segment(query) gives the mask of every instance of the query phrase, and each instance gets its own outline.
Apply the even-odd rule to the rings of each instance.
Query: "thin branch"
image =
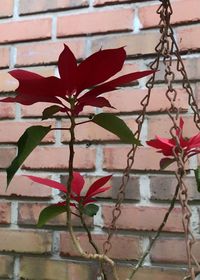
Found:
[[[133,269],[129,277],[125,280],[131,280],[138,270],[142,265],[146,257],[150,252],[150,251],[156,240],[157,240],[161,233],[167,221],[170,214],[174,207],[175,203],[176,200],[179,192],[180,186],[179,182],[176,187],[174,195],[172,199],[168,210],[164,217],[164,218],[155,235],[151,240],[148,247],[145,251],[142,256],[139,260],[135,267]]]

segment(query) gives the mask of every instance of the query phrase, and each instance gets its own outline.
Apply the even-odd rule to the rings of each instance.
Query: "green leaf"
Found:
[[[162,169],[162,170],[166,168],[171,164],[176,161],[175,159],[171,158],[164,158],[160,160],[160,169]]]
[[[42,210],[39,216],[38,223],[37,222],[37,227],[41,227],[43,226],[51,219],[62,213],[66,212],[66,206],[52,205],[51,205],[47,207]]]
[[[88,216],[92,217],[97,214],[98,210],[99,210],[99,206],[98,206],[95,204],[90,204],[86,205],[83,209],[83,213]]]
[[[195,170],[194,170],[196,182],[197,184],[197,189],[199,193],[200,191],[200,166],[197,166],[199,167]]]
[[[34,149],[37,145],[39,145],[41,141],[47,134],[51,129],[51,126],[46,127],[42,126],[33,126],[28,128],[20,138],[17,143],[18,151],[17,155],[10,165],[7,169],[7,188],[10,183],[13,177],[19,168],[25,160]]]
[[[42,114],[42,120],[45,120],[52,117],[53,115],[59,112],[61,108],[60,107],[56,105],[53,105],[49,107],[44,109],[43,113]]]
[[[128,127],[125,122],[118,117],[113,114],[105,113],[101,113],[96,115],[95,115],[92,120],[92,122],[93,122],[119,137],[120,139],[123,143],[132,144],[141,145],[140,141],[136,139],[134,135],[130,129]]]

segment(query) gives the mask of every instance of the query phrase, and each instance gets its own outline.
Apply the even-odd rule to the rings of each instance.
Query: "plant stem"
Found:
[[[129,277],[125,280],[131,280],[138,270],[142,265],[146,257],[150,252],[150,251],[156,240],[157,240],[161,233],[167,221],[170,214],[174,207],[176,199],[177,198],[180,187],[180,183],[178,183],[176,187],[174,195],[172,199],[168,210],[164,217],[164,218],[155,235],[151,240],[149,244],[149,245],[136,265],[133,269]]]
[[[89,243],[91,244],[97,254],[100,254],[99,250],[92,237],[90,230],[88,228],[87,224],[86,224],[82,213],[80,211],[80,216],[81,222],[88,236]],[[101,260],[100,263],[100,271],[102,271],[103,276],[103,280],[107,280],[107,278],[105,272],[103,268],[103,264]]]
[[[78,240],[75,235],[73,229],[71,217],[70,201],[71,193],[71,189],[73,177],[73,167],[74,157],[75,151],[74,153],[75,134],[74,130],[76,125],[74,116],[70,116],[71,125],[69,130],[70,132],[69,153],[68,169],[69,174],[67,182],[67,192],[66,201],[67,219],[67,223],[68,229],[74,245],[82,257],[87,258],[85,259],[99,260],[101,264],[104,261],[110,264],[112,268],[115,280],[119,280],[116,269],[114,261],[108,257],[106,255],[97,253],[93,254],[84,252],[79,241]]]

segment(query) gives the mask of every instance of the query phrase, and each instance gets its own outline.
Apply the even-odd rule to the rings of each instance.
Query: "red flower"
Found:
[[[17,102],[26,105],[30,105],[39,102],[46,102],[58,104],[58,110],[64,112],[70,112],[74,114],[77,114],[82,111],[84,106],[88,105],[98,107],[112,107],[108,100],[103,97],[98,97],[103,93],[114,90],[118,87],[148,75],[154,71],[146,71],[131,73],[107,82],[103,83],[121,70],[126,58],[126,52],[123,48],[100,50],[89,57],[78,65],[75,57],[68,46],[64,45],[64,49],[60,55],[58,61],[58,67],[60,78],[54,77],[45,77],[26,70],[13,70],[9,72],[11,75],[19,81],[19,85],[16,91],[18,96],[5,98],[0,101],[5,102]],[[86,93],[80,96],[80,93],[86,90]],[[73,109],[70,107],[73,103]],[[67,101],[69,105],[65,105]]]
[[[112,187],[110,186],[106,187],[102,187],[111,179],[112,175],[106,176],[99,179],[94,182],[90,187],[84,196],[82,195],[81,194],[85,182],[83,177],[80,173],[76,172],[73,172],[73,177],[71,189],[71,199],[79,204],[84,206],[85,205],[90,203],[96,201],[93,197],[98,194],[106,191],[110,189]],[[25,176],[27,177],[33,181],[46,186],[56,189],[60,190],[62,192],[67,193],[67,187],[64,185],[55,181],[34,176]],[[66,201],[62,201],[57,204],[58,205],[66,205]],[[76,206],[76,204],[75,203],[71,203],[70,202],[71,206]]]
[[[200,151],[200,133],[188,139],[183,137],[182,133],[184,124],[184,122],[182,118],[180,118],[179,126],[177,129],[176,134],[179,140],[180,146],[183,151],[183,159],[184,161],[188,159],[190,157],[199,153]],[[175,150],[176,148],[176,143],[175,139],[171,138],[169,139],[156,136],[156,139],[151,140],[146,142],[148,145],[154,148],[159,149],[158,152],[163,154],[163,155],[168,157],[168,156],[173,158],[163,158],[161,161],[161,166],[168,162],[169,162],[169,164],[175,161],[174,155],[174,151],[179,152]]]

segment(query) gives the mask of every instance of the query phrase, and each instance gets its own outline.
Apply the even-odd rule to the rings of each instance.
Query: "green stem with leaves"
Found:
[[[70,121],[71,123],[69,131],[70,133],[69,152],[68,171],[69,174],[67,182],[67,192],[66,201],[67,219],[67,223],[68,229],[74,245],[78,251],[81,255],[82,256],[87,259],[99,260],[101,264],[104,261],[110,264],[113,270],[113,275],[114,273],[115,280],[119,280],[119,278],[117,274],[115,264],[113,260],[103,254],[96,253],[94,254],[84,252],[80,243],[76,237],[73,229],[71,215],[70,203],[71,191],[73,176],[73,172],[74,166],[73,168],[74,158],[75,151],[74,153],[75,135],[75,127],[76,125],[74,116],[70,116]]]

